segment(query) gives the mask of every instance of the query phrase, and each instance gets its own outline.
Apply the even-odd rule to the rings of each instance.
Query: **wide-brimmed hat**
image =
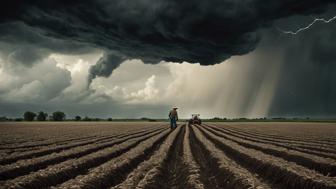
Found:
[[[177,107],[173,107],[173,109],[179,109]]]

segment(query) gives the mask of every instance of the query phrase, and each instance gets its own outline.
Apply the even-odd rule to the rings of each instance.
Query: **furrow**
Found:
[[[80,175],[73,179],[63,183],[55,188],[98,188],[102,189],[117,185],[126,179],[127,175],[134,169],[142,162],[148,160],[153,154],[161,145],[168,136],[171,131],[167,130],[166,131],[161,133],[161,134],[143,141],[137,146],[129,151],[116,158],[109,161],[97,167],[92,169],[86,174]]]
[[[203,182],[207,189],[211,189],[213,188],[217,189],[222,188],[243,189],[250,188],[256,188],[260,189],[265,188],[277,188],[274,186],[270,186],[268,182],[260,179],[254,173],[247,170],[228,157],[225,153],[219,149],[209,140],[203,135],[197,127],[193,126],[191,130],[191,142],[193,153],[202,170],[201,175],[202,173]]]
[[[27,159],[31,158],[45,155],[53,153],[58,152],[76,147],[99,142],[112,139],[113,138],[115,138],[115,136],[108,136],[110,137],[105,137],[97,139],[95,139],[83,142],[78,142],[70,144],[67,144],[50,148],[43,149],[30,151],[30,152],[14,154],[8,155],[7,157],[0,160],[0,165],[8,164],[11,163],[15,162],[19,160]]]
[[[166,131],[159,133],[154,133],[146,135],[136,139],[132,139],[115,146],[87,155],[77,159],[71,159],[62,163],[50,166],[45,169],[42,169],[38,171],[4,182],[4,187],[7,188],[46,188],[60,184],[79,175],[87,173],[90,169],[99,166],[104,163],[123,154],[137,146],[142,142],[153,137],[162,137],[169,132],[167,128]]]
[[[178,133],[170,148],[167,154],[165,160],[161,164],[161,166],[156,166],[146,173],[146,175],[142,181],[138,184],[137,188],[153,189],[160,188],[164,189],[179,188],[186,188],[186,177],[187,171],[186,167],[183,163],[183,140],[185,132],[185,126],[180,126]]]
[[[232,133],[239,134],[245,136],[250,137],[277,142],[285,143],[294,146],[292,145],[299,147],[313,149],[320,151],[326,150],[324,151],[329,152],[336,152],[335,148],[335,144],[329,144],[319,143],[315,140],[316,141],[307,141],[303,139],[284,139],[279,137],[281,136],[271,135],[263,135],[255,134],[252,130],[251,132],[243,131],[237,131],[234,129],[227,127],[217,127]]]
[[[50,165],[59,163],[67,160],[73,158],[78,158],[88,154],[96,152],[105,148],[112,147],[110,146],[116,145],[131,139],[140,137],[147,134],[153,133],[153,131],[148,131],[150,132],[142,133],[144,132],[129,135],[113,140],[110,139],[109,141],[97,144],[90,144],[83,146],[76,147],[74,148],[57,153],[50,154],[45,156],[34,158],[27,160],[18,161],[18,162],[4,166],[0,166],[0,180],[5,180],[14,178],[28,173],[34,171],[45,168]],[[160,132],[164,129],[162,129],[157,132]]]
[[[250,148],[261,151],[267,154],[276,156],[285,159],[285,160],[294,162],[298,164],[306,167],[310,169],[313,169],[327,176],[336,176],[336,161],[330,159],[322,158],[318,156],[313,155],[295,151],[289,150],[286,148],[280,147],[273,145],[258,142],[254,142],[254,141],[231,136],[227,134],[225,134],[220,130],[210,126],[202,127],[215,135],[237,143],[238,144],[247,148]]]
[[[4,151],[5,150],[11,151],[9,150],[15,150],[31,148],[41,147],[53,145],[58,144],[62,144],[75,141],[80,141],[95,138],[99,136],[88,136],[86,137],[79,137],[66,139],[66,137],[61,139],[62,140],[57,140],[51,139],[47,141],[44,141],[44,143],[39,143],[35,141],[36,142],[29,142],[29,144],[11,145],[6,146],[2,146],[1,145],[0,150]]]
[[[259,174],[271,182],[276,185],[280,185],[284,188],[292,189],[301,188],[336,188],[336,183],[335,179],[325,176],[314,171],[301,166],[296,164],[292,162],[288,162],[280,158],[274,157],[252,149],[246,148],[236,143],[217,136],[209,132],[202,127],[198,127],[202,133],[227,155],[238,163],[246,168]]]
[[[316,139],[308,139],[308,137],[300,138],[295,137],[283,136],[272,134],[268,134],[262,133],[252,130],[247,131],[245,130],[239,129],[229,126],[222,127],[220,126],[218,127],[229,130],[232,132],[234,132],[242,134],[246,134],[250,136],[255,137],[270,138],[278,140],[284,142],[289,142],[295,144],[303,144],[314,145],[318,147],[322,146],[331,148],[335,149],[335,142],[332,142],[320,141]]]
[[[183,157],[184,163],[187,167],[187,181],[186,179],[187,184],[187,188],[202,189],[204,189],[205,188],[203,182],[202,184],[201,175],[201,168],[197,163],[192,153],[190,141],[191,141],[190,132],[190,127],[192,127],[188,124],[186,127],[186,129],[183,144],[184,142],[183,149]]]
[[[250,135],[251,137],[255,137],[267,139],[271,139],[275,141],[279,141],[283,143],[287,143],[291,145],[296,145],[294,146],[310,149],[315,150],[328,152],[335,153],[336,151],[336,146],[335,148],[336,143],[328,143],[319,141],[319,139],[310,139],[308,140],[306,136],[302,138],[294,138],[276,135],[270,135],[254,134],[254,131],[241,131],[242,133],[246,135]],[[239,131],[235,131],[231,128],[225,128],[234,132],[238,132],[239,134]]]
[[[28,136],[27,138],[11,137],[11,141],[1,141],[0,149],[2,147],[4,148],[9,147],[13,147],[23,145],[30,145],[32,143],[39,143],[44,144],[42,143],[47,142],[55,140],[56,139],[46,138],[34,138],[35,136],[32,138],[27,135]],[[67,140],[72,138],[74,136],[70,134],[67,134],[62,136],[62,140]],[[80,138],[79,136],[78,138]]]
[[[54,146],[57,145],[65,144],[71,142],[78,141],[82,141],[90,139],[94,139],[106,137],[113,137],[111,136],[117,137],[126,135],[134,133],[138,133],[147,131],[150,129],[141,129],[141,130],[130,133],[128,132],[112,134],[111,135],[103,136],[97,135],[99,136],[94,136],[82,137],[84,136],[74,138],[64,139],[64,138],[56,140],[54,139],[50,139],[47,141],[42,142],[44,143],[38,143],[37,141],[33,141],[28,144],[27,143],[25,144],[15,145],[4,147],[0,147],[0,151],[6,152],[8,153],[12,153],[16,151],[20,151],[20,152],[24,151],[33,150],[37,148]],[[165,128],[161,126],[157,128]]]
[[[111,188],[116,189],[132,189],[137,188],[140,181],[142,180],[142,184],[147,182],[143,180],[145,178],[147,174],[162,166],[163,162],[167,160],[167,155],[169,151],[173,148],[173,143],[176,139],[176,137],[180,131],[180,127],[179,127],[171,133],[163,143],[158,150],[154,152],[154,153],[150,158],[149,160],[143,162],[135,169],[131,172],[123,182]]]
[[[99,136],[87,137],[83,137],[83,139],[77,138],[75,139],[77,140],[71,140],[59,142],[52,142],[44,144],[42,146],[38,144],[34,145],[34,144],[24,146],[20,146],[16,148],[4,150],[0,150],[3,152],[5,152],[8,154],[12,154],[16,152],[21,153],[27,151],[37,150],[41,150],[42,147],[49,148],[56,147],[60,145],[66,145],[70,142],[74,142],[74,141],[78,142],[83,141],[83,142],[88,141],[90,141],[90,139],[97,140],[97,139],[101,139],[103,140],[108,139],[111,137],[120,137],[127,136],[131,134],[141,133],[144,132],[157,129],[157,128],[153,129],[147,129],[134,132],[131,133],[127,132],[118,134],[109,135],[105,136]]]
[[[273,145],[276,146],[288,149],[299,152],[304,153],[311,154],[325,158],[329,158],[335,160],[336,158],[336,154],[334,153],[329,153],[321,151],[313,150],[306,149],[291,145],[292,144],[287,144],[280,141],[277,141],[270,138],[268,139],[263,138],[253,137],[246,135],[242,134],[238,134],[229,130],[214,126],[212,128],[217,130],[228,135],[240,138],[246,140],[256,142]],[[211,125],[206,125],[209,126]]]

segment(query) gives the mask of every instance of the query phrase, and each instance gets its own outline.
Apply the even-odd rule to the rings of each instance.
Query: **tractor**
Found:
[[[190,119],[189,120],[189,124],[201,124],[200,114],[192,114],[192,118]]]

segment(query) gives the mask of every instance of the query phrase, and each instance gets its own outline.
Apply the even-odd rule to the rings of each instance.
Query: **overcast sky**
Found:
[[[59,110],[64,111],[70,118],[76,115],[108,118],[137,118],[142,117],[165,118],[173,105],[179,107],[180,117],[188,117],[192,113],[199,113],[204,117],[246,117],[285,116],[336,117],[336,3],[331,0],[277,0],[271,1],[249,0],[215,0],[209,1],[145,0],[123,1],[91,0],[87,1],[71,0],[35,0],[29,1],[17,0],[5,1],[0,9],[0,116],[19,117],[27,110],[52,112]]]

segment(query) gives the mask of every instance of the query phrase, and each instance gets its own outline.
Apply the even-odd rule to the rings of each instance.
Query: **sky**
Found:
[[[250,118],[269,117],[301,117],[336,118],[336,3],[331,0],[275,0],[271,1],[253,0],[213,0],[209,1],[193,0],[188,1],[166,0],[136,0],[132,1],[112,0],[90,0],[86,1],[72,0],[5,0],[0,8],[0,116],[19,117],[26,111],[45,111],[49,113],[60,110],[66,113],[69,118],[77,115],[106,118],[139,118],[143,117],[167,118],[169,109],[176,105],[179,109],[180,117],[188,118],[193,113],[200,113],[203,118],[222,117],[233,118],[246,117]]]

